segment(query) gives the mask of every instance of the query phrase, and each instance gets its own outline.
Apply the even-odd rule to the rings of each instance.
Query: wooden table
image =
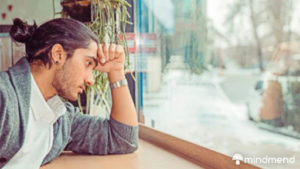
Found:
[[[86,155],[81,155],[75,154],[71,152],[64,152],[56,159],[50,163],[40,168],[41,169],[170,169],[200,169],[201,167],[182,158],[160,148],[145,141],[140,139],[139,145],[139,149],[135,152],[130,154],[120,155],[108,155],[104,156]]]

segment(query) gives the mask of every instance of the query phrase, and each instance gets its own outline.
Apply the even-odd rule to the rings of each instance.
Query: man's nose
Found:
[[[85,81],[85,85],[87,86],[91,86],[94,85],[94,81],[95,83],[94,78],[92,73],[88,73],[90,74],[86,77]]]

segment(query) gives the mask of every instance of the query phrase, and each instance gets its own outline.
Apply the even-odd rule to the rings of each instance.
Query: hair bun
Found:
[[[34,23],[32,26],[28,25],[27,23],[22,21],[21,19],[17,18],[16,17],[13,21],[13,24],[10,30],[10,35],[14,40],[18,42],[25,43],[30,39],[37,28],[37,26],[35,22]]]

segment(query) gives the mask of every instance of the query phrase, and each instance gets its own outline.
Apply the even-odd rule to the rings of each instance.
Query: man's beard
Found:
[[[58,95],[63,98],[67,100],[71,100],[73,101],[77,99],[78,98],[73,98],[71,95],[70,86],[71,88],[72,84],[70,81],[69,75],[66,75],[70,73],[66,71],[65,70],[63,65],[63,68],[57,71],[55,77],[54,81],[52,83],[53,86],[56,90]]]

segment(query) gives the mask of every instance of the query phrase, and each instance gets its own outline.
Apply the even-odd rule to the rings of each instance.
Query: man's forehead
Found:
[[[89,45],[87,49],[89,52],[89,54],[88,55],[92,57],[97,58],[97,54],[98,46],[96,42],[92,41]]]
[[[97,43],[93,41],[90,42],[88,47],[91,49],[97,49],[98,47]]]

